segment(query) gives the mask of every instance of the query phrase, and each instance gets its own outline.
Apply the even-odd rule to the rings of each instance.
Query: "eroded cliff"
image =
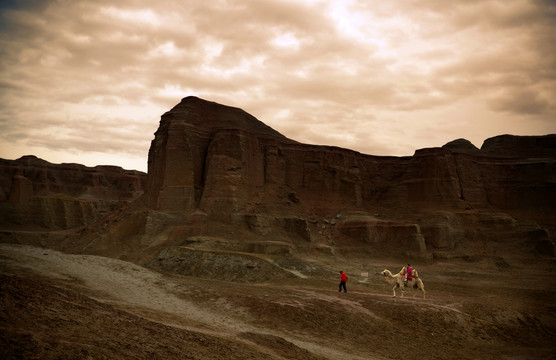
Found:
[[[146,192],[150,209],[180,218],[179,238],[185,241],[201,237],[219,238],[233,236],[250,240],[275,241],[292,244],[298,249],[317,249],[328,252],[364,251],[377,254],[398,252],[424,255],[465,252],[496,254],[499,243],[529,252],[554,250],[550,230],[554,230],[556,207],[556,135],[532,137],[503,136],[487,140],[481,151],[463,138],[441,147],[417,150],[412,157],[394,157],[372,156],[341,148],[300,144],[276,132],[242,110],[188,96],[163,116],[149,152],[149,168]],[[492,227],[504,230],[494,236]]]
[[[480,150],[465,139],[457,139],[440,148],[421,149],[406,157],[371,156],[336,147],[303,144],[283,136],[243,110],[188,96],[162,117],[149,151],[147,176],[113,167],[86,168],[79,165],[62,164],[52,171],[52,165],[31,157],[21,158],[16,165],[4,162],[1,179],[2,212],[9,223],[27,227],[31,224],[46,229],[79,229],[75,234],[45,242],[48,246],[127,259],[168,270],[176,268],[183,259],[202,259],[201,253],[225,252],[225,257],[243,261],[246,254],[276,256],[392,256],[429,261],[434,258],[460,258],[472,261],[489,258],[503,265],[508,258],[530,259],[539,256],[553,256],[556,227],[556,135],[536,136],[516,136],[504,135],[486,140]],[[125,201],[129,206],[105,207],[115,201]]]
[[[146,174],[133,170],[127,170],[114,166],[104,166],[88,167],[78,164],[53,164],[33,156],[25,156],[16,160],[0,159],[0,229],[5,230],[65,230],[84,226],[109,213],[123,204],[135,200],[144,193]]]

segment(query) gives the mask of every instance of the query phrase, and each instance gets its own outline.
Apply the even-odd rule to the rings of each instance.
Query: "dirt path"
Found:
[[[65,254],[57,251],[27,246],[0,244],[0,252],[2,265],[9,268],[53,279],[69,287],[78,289],[92,298],[103,303],[109,304],[151,321],[213,336],[236,339],[243,333],[256,333],[282,337],[303,348],[308,348],[312,352],[324,354],[335,354],[334,357],[345,358],[346,354],[324,346],[294,339],[287,339],[289,335],[251,325],[243,320],[240,312],[235,312],[228,305],[225,299],[217,297],[220,303],[215,306],[210,301],[190,301],[185,299],[199,294],[199,288],[203,286],[202,281],[195,280],[188,284],[184,279],[167,276],[128,262],[98,256]],[[357,306],[347,301],[350,306]],[[351,356],[354,360],[360,358]],[[364,309],[358,310],[368,312]]]
[[[185,296],[177,297],[174,293],[178,284],[167,277],[143,267],[127,262],[104,257],[87,255],[69,255],[52,250],[23,246],[0,244],[0,254],[8,259],[2,260],[12,267],[18,267],[48,277],[66,282],[91,293],[95,299],[107,303],[113,304],[140,312],[147,313],[160,312],[171,316],[166,317],[176,319],[171,325],[181,325],[186,324],[190,327],[207,328],[216,328],[221,331],[234,333],[255,330],[235,319],[224,318],[185,299]],[[181,291],[185,294],[195,291],[193,285],[184,289],[184,285],[179,283]]]
[[[282,283],[242,284],[182,276],[165,275],[128,262],[91,255],[71,255],[35,247],[0,244],[0,272],[5,282],[1,298],[3,309],[0,327],[6,340],[4,358],[17,358],[23,348],[32,350],[26,358],[49,358],[148,358],[149,353],[156,357],[188,359],[402,359],[413,358],[448,359],[544,359],[556,354],[551,340],[556,334],[556,321],[551,300],[556,292],[544,288],[542,279],[535,278],[535,272],[521,268],[522,281],[501,281],[493,269],[476,267],[461,269],[449,264],[422,268],[428,298],[391,297],[391,286],[376,275],[360,282],[356,275],[359,264],[352,264],[348,294],[338,293],[336,278],[314,279],[306,275]],[[375,263],[371,275],[387,264]],[[448,282],[445,278],[447,273],[453,273]]]

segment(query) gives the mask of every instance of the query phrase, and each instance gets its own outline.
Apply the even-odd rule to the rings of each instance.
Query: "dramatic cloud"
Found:
[[[0,4],[0,157],[14,158],[31,153],[52,162],[77,162],[89,165],[111,164],[146,170],[147,152],[161,115],[186,96],[192,95],[242,108],[290,138],[307,143],[338,146],[376,155],[410,155],[418,148],[440,146],[462,136],[480,147],[485,138],[501,134],[530,135],[556,133],[556,5],[551,1],[517,0],[469,0],[455,1],[433,0],[394,1],[342,0],[221,0],[217,1],[125,0],[116,2],[104,0],[61,1],[13,0]]]

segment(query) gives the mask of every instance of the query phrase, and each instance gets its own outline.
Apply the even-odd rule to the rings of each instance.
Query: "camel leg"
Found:
[[[396,290],[397,285],[395,285],[392,290],[393,290],[393,297],[396,297],[395,288]]]
[[[425,299],[425,294],[426,294],[423,283],[420,280],[419,285],[419,291],[420,289],[423,295],[423,299]]]

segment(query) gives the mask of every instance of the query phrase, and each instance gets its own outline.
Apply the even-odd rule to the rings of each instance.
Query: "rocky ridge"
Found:
[[[466,253],[473,248],[482,247],[481,253],[497,253],[491,245],[498,242],[516,245],[532,254],[539,251],[553,253],[553,241],[548,230],[554,230],[556,195],[556,135],[524,137],[505,135],[487,140],[480,150],[462,138],[442,147],[417,150],[412,157],[378,157],[334,147],[300,144],[262,126],[258,120],[240,110],[189,96],[163,116],[149,153],[149,172],[146,191],[149,209],[183,217],[183,222],[195,225],[183,230],[185,239],[203,236],[217,237],[226,225],[246,238],[257,236],[266,241],[278,241],[293,244],[298,248],[348,251],[353,248],[374,253],[409,252],[422,255],[445,251]]]
[[[553,358],[556,323],[550,274],[554,271],[555,183],[555,136],[528,137],[502,136],[486,140],[480,150],[463,138],[439,148],[423,149],[408,157],[375,157],[340,148],[301,144],[280,135],[240,109],[188,97],[163,116],[149,153],[149,176],[112,167],[87,168],[74,164],[53,165],[32,157],[0,162],[0,303],[0,353],[2,358],[106,358],[121,359],[154,357],[173,359],[403,359],[407,358],[480,359]],[[380,274],[384,268],[396,271],[409,260],[418,270],[427,290],[426,298],[399,297],[392,297],[392,287]],[[349,273],[348,293],[338,293],[338,269]],[[78,216],[88,204],[93,206],[86,220]],[[24,208],[35,210],[32,216],[21,216]]]
[[[458,139],[442,147],[417,150],[413,156],[399,157],[367,155],[336,147],[303,144],[283,136],[243,110],[188,96],[161,117],[160,125],[151,144],[144,196],[137,198],[131,205],[99,218],[76,236],[48,243],[59,248],[127,259],[168,271],[183,272],[185,268],[179,263],[187,258],[191,274],[204,267],[207,261],[219,261],[223,257],[243,267],[264,268],[260,261],[271,261],[276,270],[288,276],[301,264],[281,266],[271,259],[305,256],[391,256],[422,261],[451,258],[473,261],[488,259],[502,266],[515,259],[529,259],[544,255],[553,256],[556,225],[556,135],[526,137],[506,135],[489,139],[479,149],[465,139]],[[26,180],[12,176],[22,195],[30,187]],[[128,200],[140,193],[134,190]]]
[[[0,224],[2,230],[41,230],[46,231],[65,230],[82,227],[136,199],[144,193],[146,174],[133,170],[127,170],[114,166],[97,166],[93,168],[78,164],[53,164],[33,156],[24,156],[16,160],[0,159],[0,212],[2,220]]]

